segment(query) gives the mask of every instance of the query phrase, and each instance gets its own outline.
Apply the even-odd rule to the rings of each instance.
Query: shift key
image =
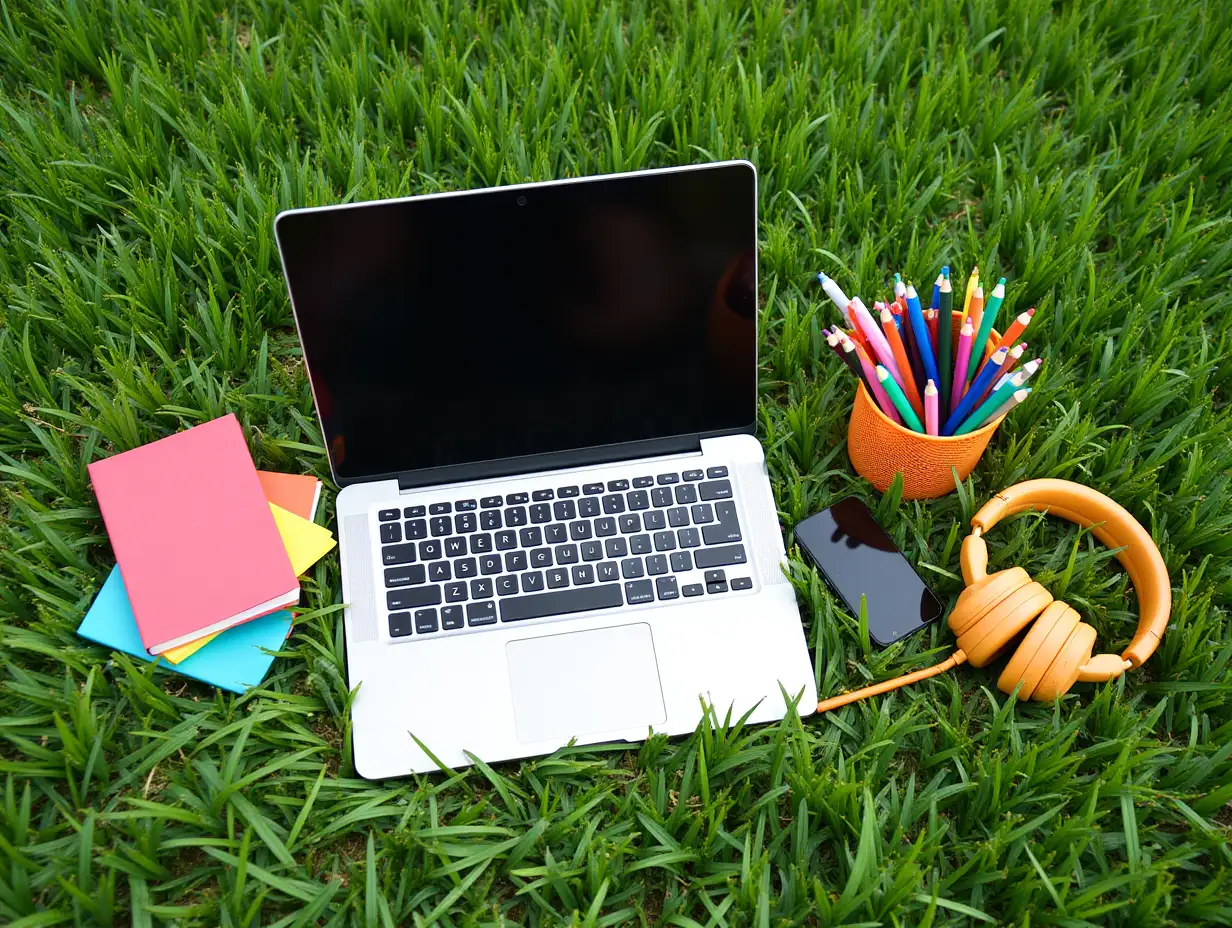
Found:
[[[743,564],[747,562],[747,556],[742,543],[718,547],[704,548],[694,551],[694,561],[696,569],[707,569],[724,566]]]
[[[402,610],[440,604],[442,600],[442,589],[440,585],[424,586],[387,592],[387,606],[390,611]]]

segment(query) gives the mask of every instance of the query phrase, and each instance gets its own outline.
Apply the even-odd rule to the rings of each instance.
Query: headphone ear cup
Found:
[[[1032,582],[1029,574],[1022,567],[1014,567],[1003,571],[996,572],[965,588],[960,595],[947,621],[949,627],[956,636],[961,636],[971,628],[1009,595]]]
[[[998,689],[1011,695],[1019,683],[1024,684],[1018,691],[1018,699],[1024,701],[1029,699],[1066,639],[1080,622],[1080,616],[1064,601],[1054,601],[1041,614],[1009,660],[998,681]]]
[[[993,660],[1009,643],[1053,602],[1053,598],[1047,589],[1037,582],[1030,580],[1002,600],[966,631],[958,637],[958,645],[965,653],[970,664],[975,667],[981,667]]]
[[[1067,692],[1078,680],[1080,668],[1091,659],[1097,635],[1093,627],[1080,621],[1070,636],[1062,646],[1061,650],[1049,667],[1032,695],[1032,699],[1039,701],[1050,701]]]

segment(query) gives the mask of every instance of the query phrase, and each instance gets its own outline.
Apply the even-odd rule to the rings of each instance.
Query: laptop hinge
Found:
[[[405,490],[441,484],[496,478],[551,470],[571,468],[663,455],[700,452],[702,436],[697,434],[598,446],[543,454],[512,457],[472,463],[408,471],[398,475],[399,490]]]

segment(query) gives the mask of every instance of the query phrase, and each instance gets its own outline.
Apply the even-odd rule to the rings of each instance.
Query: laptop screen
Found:
[[[423,469],[700,433],[751,430],[756,406],[756,176],[751,164],[728,164],[284,213],[276,222],[277,236],[312,384],[336,477],[344,481]]]

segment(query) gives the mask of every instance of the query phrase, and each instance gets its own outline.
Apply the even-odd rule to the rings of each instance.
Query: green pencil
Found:
[[[878,364],[876,371],[878,378],[906,425],[918,433],[924,433],[925,429],[912,407],[902,389],[884,366]]]
[[[953,365],[952,354],[952,314],[953,292],[948,273],[943,279],[940,291],[940,317],[938,321],[938,364],[942,383],[939,398],[941,408],[939,416],[942,422],[949,416],[949,403],[952,386]]]
[[[997,315],[1005,297],[1005,278],[1001,277],[986,303],[978,330],[972,349],[968,372],[968,380],[973,378],[978,368],[984,359],[985,347],[995,323]]]
[[[1019,371],[1014,374],[998,389],[992,392],[984,402],[970,414],[964,422],[954,431],[954,435],[965,434],[982,426],[986,421],[994,416],[997,410],[1021,388],[1030,374],[1023,371]]]

